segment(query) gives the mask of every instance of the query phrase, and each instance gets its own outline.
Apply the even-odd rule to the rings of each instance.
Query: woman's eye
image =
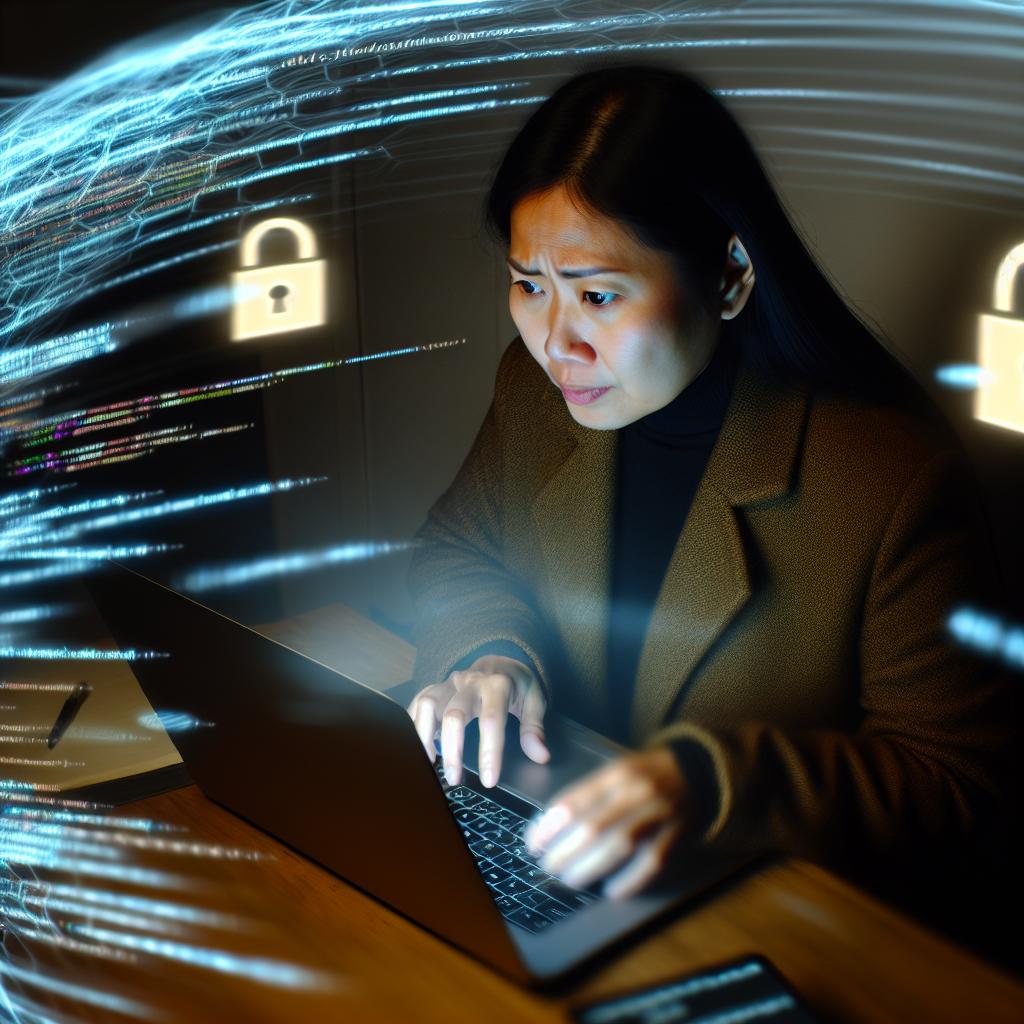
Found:
[[[530,295],[537,294],[540,290],[534,283],[526,280],[518,280],[513,282],[513,286],[518,285],[525,286],[521,289],[525,294]]]
[[[611,304],[616,297],[616,293],[588,291],[584,293],[591,305],[602,306],[606,306]],[[591,299],[588,297],[596,297],[596,299]]]

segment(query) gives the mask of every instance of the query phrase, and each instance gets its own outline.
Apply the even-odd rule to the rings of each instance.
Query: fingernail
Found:
[[[560,877],[564,884],[572,888],[583,888],[582,882],[585,876],[581,873],[579,869],[575,869],[570,867],[562,872]]]
[[[538,837],[545,837],[557,831],[565,825],[570,819],[570,814],[567,808],[562,805],[555,805],[547,810],[537,822],[536,831]]]

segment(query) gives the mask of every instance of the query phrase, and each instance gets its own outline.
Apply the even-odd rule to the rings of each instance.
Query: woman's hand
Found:
[[[457,785],[461,780],[465,727],[475,716],[480,718],[479,773],[482,785],[496,786],[500,773],[507,715],[511,713],[520,719],[520,743],[525,754],[537,763],[546,763],[551,757],[544,741],[543,719],[546,705],[541,685],[530,668],[516,659],[495,655],[486,655],[476,660],[468,669],[451,673],[445,682],[426,686],[414,698],[407,709],[432,763],[435,758],[434,738],[440,726],[443,764],[448,785]]]
[[[536,856],[543,853],[539,866],[574,888],[585,888],[614,871],[604,889],[605,895],[618,899],[632,895],[647,885],[664,867],[673,848],[685,832],[691,803],[688,783],[671,748],[661,747],[653,750],[626,755],[608,763],[560,793],[549,804],[544,814],[532,822],[524,836],[528,849]]]

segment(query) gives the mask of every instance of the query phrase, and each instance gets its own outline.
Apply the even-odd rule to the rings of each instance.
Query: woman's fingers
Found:
[[[642,843],[635,854],[622,869],[608,879],[604,887],[604,894],[613,899],[625,899],[635,894],[650,884],[665,866],[671,851],[681,832],[681,824],[675,820],[666,822],[650,839]]]
[[[441,723],[441,738],[442,758],[446,780],[449,785],[458,785],[461,780],[465,729],[465,725],[475,716],[478,697],[476,688],[468,687],[463,689],[456,689],[442,712]]]
[[[621,894],[632,893],[647,883],[662,865],[667,848],[682,833],[687,784],[671,751],[659,749],[620,757],[557,795],[547,811],[529,827],[524,838],[530,853],[542,856],[539,863],[543,870],[560,876],[566,884],[584,888],[616,869],[630,871],[617,880],[615,890]],[[662,837],[661,830],[671,823],[673,829]],[[660,837],[655,843],[650,840],[655,834]]]
[[[664,800],[654,800],[638,806],[627,801],[615,800],[609,802],[564,831],[540,861],[542,869],[552,874],[560,875],[567,884],[583,887],[612,870],[633,853],[648,834],[672,816],[672,807]]]
[[[546,745],[544,737],[543,719],[546,708],[543,693],[539,685],[533,683],[527,688],[520,714],[520,742],[524,753],[534,762],[543,764],[550,760],[550,752]]]
[[[414,697],[407,710],[415,723],[418,735],[432,762],[436,759],[434,737],[441,728],[441,752],[447,781],[451,785],[459,784],[462,775],[466,725],[475,717],[479,717],[480,739],[478,765],[481,782],[486,786],[497,785],[503,759],[506,722],[511,711],[520,717],[520,738],[524,753],[537,763],[544,763],[551,758],[544,740],[543,719],[545,708],[543,692],[529,671],[517,662],[512,662],[507,672],[504,664],[495,667],[494,660],[508,664],[512,659],[478,658],[479,668],[453,672],[444,683],[427,686]],[[524,671],[530,675],[531,681],[525,684],[519,679]]]
[[[664,823],[664,819],[645,808],[618,820],[614,826],[594,835],[584,828],[585,841],[574,843],[572,833],[559,845],[563,849],[572,847],[568,860],[559,852],[559,864],[550,865],[551,856],[545,857],[540,863],[542,869],[559,876],[565,884],[575,888],[586,888],[625,864],[637,853],[651,830]]]
[[[426,687],[415,696],[407,709],[414,723],[419,737],[432,763],[435,759],[435,749],[434,738],[440,723],[439,712],[448,701],[448,695],[445,691],[447,684],[433,684]]]
[[[530,852],[535,854],[553,842],[559,834],[571,824],[575,825],[580,820],[580,816],[604,801],[617,784],[617,771],[614,762],[592,773],[555,796],[544,813],[529,826],[524,837]]]
[[[507,676],[498,674],[488,678],[485,685],[480,687],[479,729],[480,737],[478,760],[479,777],[485,787],[495,786],[499,778],[504,745],[505,729],[512,689],[512,682]]]

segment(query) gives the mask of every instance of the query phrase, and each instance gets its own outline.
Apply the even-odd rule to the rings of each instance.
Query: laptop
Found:
[[[156,711],[185,713],[201,724],[171,736],[191,777],[206,796],[480,961],[524,985],[549,985],[739,869],[743,864],[687,854],[685,872],[673,872],[672,881],[617,903],[595,891],[572,889],[540,870],[521,842],[525,824],[563,787],[626,751],[622,746],[567,718],[548,711],[545,734],[552,757],[548,765],[533,764],[519,749],[517,721],[511,716],[499,786],[489,789],[480,784],[475,761],[478,742],[475,723],[467,730],[462,784],[449,788],[442,775],[440,754],[431,765],[406,708],[417,690],[411,681],[383,692],[366,686],[132,570],[116,565],[89,578],[88,589],[119,648],[167,652],[169,656],[128,662],[142,689]]]

